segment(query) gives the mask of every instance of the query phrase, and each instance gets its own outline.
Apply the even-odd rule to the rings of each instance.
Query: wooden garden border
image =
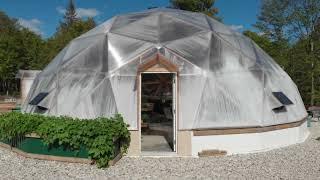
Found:
[[[17,154],[26,158],[38,159],[40,160],[55,161],[71,163],[94,164],[94,161],[86,158],[71,157],[67,157],[50,155],[38,154],[32,153],[28,153],[4,143],[0,142],[0,147],[4,148],[13,152]],[[122,157],[122,155],[120,152],[118,155],[108,162],[108,165],[111,166],[115,165]],[[33,133],[34,134],[26,135],[26,137],[33,137],[38,138],[39,136]]]
[[[94,162],[90,159],[82,158],[66,157],[49,155],[35,154],[31,153],[27,153],[17,148],[11,146],[7,144],[0,142],[0,147],[10,150],[13,152],[26,158],[30,158],[42,160],[55,161],[67,162],[72,163],[76,163],[91,164]]]

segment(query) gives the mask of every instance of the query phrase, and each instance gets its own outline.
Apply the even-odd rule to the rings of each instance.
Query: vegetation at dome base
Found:
[[[120,140],[121,148],[121,154],[126,152],[130,142],[130,134],[125,123],[121,115],[116,115],[110,118],[82,119],[77,119],[61,116],[62,117],[45,116],[37,114],[26,114],[15,112],[0,114],[0,141],[11,141],[18,138],[23,137],[28,134],[35,133],[41,137],[43,142],[50,147],[62,147],[69,150],[75,151],[79,151],[81,147],[85,147],[89,154],[89,158],[95,161],[99,167],[107,167],[109,160],[113,159],[115,155],[114,152],[114,140]]]

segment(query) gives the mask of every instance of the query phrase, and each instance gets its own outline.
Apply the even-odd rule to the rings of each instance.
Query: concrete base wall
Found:
[[[309,132],[307,126],[307,122],[304,122],[303,124],[297,127],[271,131],[258,133],[234,134],[218,135],[194,136],[192,131],[177,131],[177,156],[198,156],[198,153],[204,150],[222,150],[227,152],[227,154],[240,154],[260,152],[266,151],[295,144],[304,142],[309,135]],[[127,156],[141,156],[141,142],[140,131],[130,131],[131,135],[131,140]]]
[[[130,146],[129,146],[127,155],[130,156],[139,156],[141,153],[141,145],[140,132],[138,131],[130,131],[131,137],[131,139]]]
[[[30,90],[34,80],[34,78],[23,78],[25,79],[21,79],[20,83],[21,85],[20,84],[21,88],[20,86],[21,92],[21,102],[22,104],[25,100]]]
[[[227,151],[227,154],[241,154],[248,153],[261,152],[286,146],[304,142],[309,135],[309,132],[307,126],[307,122],[304,122],[303,124],[297,127],[284,129],[258,133],[237,134],[221,135],[199,136],[192,136],[192,155],[197,156],[200,151],[207,150],[222,150]]]
[[[180,156],[191,156],[192,154],[192,147],[191,143],[192,135],[192,131],[178,131],[177,134],[177,155]],[[140,156],[141,154],[141,141],[140,132],[138,131],[130,131],[131,136],[131,140],[127,155],[130,156]]]
[[[192,141],[191,143],[192,135],[192,131],[178,131],[177,134],[177,154],[180,156],[191,156],[192,154]]]

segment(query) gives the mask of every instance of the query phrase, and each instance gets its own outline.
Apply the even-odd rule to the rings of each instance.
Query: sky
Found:
[[[16,18],[21,25],[35,32],[45,38],[52,36],[63,17],[64,10],[69,0],[0,0],[0,10],[4,12],[11,17]],[[82,18],[93,17],[98,24],[103,22],[116,15],[131,12],[141,11],[149,8],[150,7],[167,7],[170,5],[169,0],[74,0],[76,5],[78,16]],[[219,8],[219,16],[223,18],[223,23],[228,25],[238,31],[251,30],[255,30],[252,25],[256,22],[260,7],[260,0],[216,0],[215,7]]]

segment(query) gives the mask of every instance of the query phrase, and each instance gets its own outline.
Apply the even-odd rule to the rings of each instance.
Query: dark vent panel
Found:
[[[44,92],[42,92],[40,93],[29,102],[30,105],[37,105],[50,93]]]
[[[284,105],[290,105],[294,103],[282,92],[272,92],[273,94],[279,101],[281,103]]]

